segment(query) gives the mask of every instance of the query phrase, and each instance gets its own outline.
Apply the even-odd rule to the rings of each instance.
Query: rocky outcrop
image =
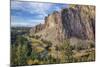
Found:
[[[41,24],[41,23],[37,25],[30,30],[30,32],[31,34],[36,33],[44,29],[44,24]]]
[[[74,37],[82,39],[90,39],[88,40],[92,39],[93,40],[94,39],[95,29],[95,7],[91,6],[75,6],[74,8],[64,9],[62,11],[62,22],[65,35],[66,36],[69,38],[72,37]]]
[[[38,25],[32,28],[31,31],[31,36],[34,32],[34,36],[35,35],[41,36],[41,39],[45,39],[52,42],[54,44],[59,44],[63,42],[64,40],[68,39],[72,40],[69,42],[73,42],[73,40],[74,38],[74,42],[76,40],[93,40],[94,42],[95,36],[95,8],[94,6],[84,5],[76,5],[73,7],[71,7],[63,9],[59,12],[56,11],[46,17],[45,17],[44,21],[45,19],[45,23],[43,24]]]

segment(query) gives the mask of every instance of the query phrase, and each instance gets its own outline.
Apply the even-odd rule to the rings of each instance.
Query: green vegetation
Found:
[[[77,46],[72,46],[70,45],[70,41],[68,40],[64,40],[63,43],[55,46],[53,46],[52,42],[42,39],[40,38],[42,37],[35,35],[37,36],[33,35],[35,36],[30,36],[27,34],[26,33],[20,34],[22,32],[18,33],[20,32],[16,30],[13,30],[11,34],[12,38],[11,36],[11,65],[17,66],[22,65],[30,65],[45,64],[50,64],[65,63],[80,62],[95,61],[95,49],[94,49],[95,47],[93,42],[89,42],[88,44],[88,48],[83,48],[82,44],[80,41]]]
[[[27,39],[23,38],[25,37],[19,36],[18,36],[15,43],[11,45],[11,64],[14,65],[25,65],[26,64],[25,60],[26,62],[28,51],[31,49],[28,49],[28,44],[27,46],[28,42]]]

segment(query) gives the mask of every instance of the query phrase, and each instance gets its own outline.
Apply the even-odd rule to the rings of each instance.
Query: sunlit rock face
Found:
[[[35,35],[39,35],[40,36],[41,34],[41,38],[51,41],[54,44],[59,44],[63,42],[64,40],[68,39],[72,40],[70,42],[72,43],[73,42],[77,40],[77,41],[80,40],[86,40],[85,43],[88,40],[93,40],[94,42],[95,36],[95,6],[88,6],[90,5],[86,6],[87,5],[83,6],[85,5],[81,6],[83,5],[78,6],[80,5],[76,5],[73,7],[62,9],[62,10],[58,12],[56,11],[44,18],[46,19],[44,19],[45,21],[43,25],[41,24],[36,26],[31,29],[32,30],[31,33],[32,35],[35,31]]]

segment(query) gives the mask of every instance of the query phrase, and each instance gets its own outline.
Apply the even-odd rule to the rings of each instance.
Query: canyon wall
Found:
[[[77,44],[77,41],[81,40],[82,42],[86,42],[87,40],[90,41],[94,41],[95,39],[95,6],[83,5],[76,5],[73,7],[71,7],[63,9],[62,10],[58,12],[59,11],[56,11],[46,17],[45,17],[44,21],[45,20],[44,24],[40,24],[34,27],[30,30],[30,34],[32,35],[32,34],[36,35],[41,36],[41,39],[45,39],[52,42],[54,44],[59,44],[63,42],[64,40],[69,39],[72,44],[76,42]]]

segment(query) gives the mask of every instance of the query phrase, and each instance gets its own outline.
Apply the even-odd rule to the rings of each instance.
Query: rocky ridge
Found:
[[[94,43],[95,37],[95,6],[83,5],[76,5],[73,7],[66,8],[61,10],[60,12],[56,11],[46,17],[45,16],[45,20],[44,18],[45,22],[46,23],[37,25],[30,30],[30,35],[36,35],[40,36],[41,39],[44,39],[52,42],[54,45],[61,44],[64,40],[69,39],[71,44],[74,45],[72,44],[77,44],[78,42],[79,41],[83,43],[84,44],[86,44],[88,40],[89,41],[93,41]]]

